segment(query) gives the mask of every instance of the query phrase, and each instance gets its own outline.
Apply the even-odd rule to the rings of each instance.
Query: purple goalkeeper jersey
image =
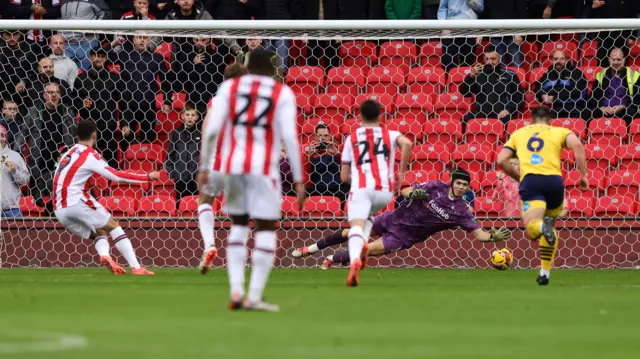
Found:
[[[385,230],[397,237],[403,237],[414,243],[424,241],[427,237],[444,230],[459,227],[468,232],[481,228],[467,204],[462,198],[455,200],[449,197],[449,185],[439,181],[433,181],[412,186],[415,189],[424,189],[429,197],[423,200],[407,200],[393,211],[382,214],[385,218],[379,218],[385,222]]]

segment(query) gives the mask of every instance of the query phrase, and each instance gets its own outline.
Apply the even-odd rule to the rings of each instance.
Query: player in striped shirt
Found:
[[[390,131],[380,127],[380,104],[372,100],[366,100],[360,106],[360,115],[361,127],[350,134],[345,142],[342,157],[341,180],[346,183],[351,183],[351,190],[348,201],[348,220],[350,224],[350,229],[348,235],[348,242],[351,267],[347,280],[347,286],[353,287],[358,286],[360,269],[364,267],[366,263],[368,247],[367,242],[373,226],[373,214],[386,207],[393,197],[394,157],[396,146],[401,148],[402,155],[399,172],[397,174],[397,184],[402,185],[411,154],[412,142],[397,131]]]
[[[78,143],[61,156],[56,168],[53,185],[55,216],[66,229],[84,239],[94,239],[95,247],[100,257],[100,262],[107,265],[113,274],[126,274],[125,269],[116,263],[110,256],[110,248],[107,238],[107,232],[111,237],[115,246],[131,267],[133,275],[154,275],[154,273],[141,266],[138,261],[131,243],[121,226],[89,192],[89,186],[87,182],[95,172],[113,181],[136,183],[144,183],[159,179],[159,173],[154,171],[146,174],[139,174],[116,170],[110,167],[93,148],[97,140],[96,123],[90,120],[81,120],[76,127]]]

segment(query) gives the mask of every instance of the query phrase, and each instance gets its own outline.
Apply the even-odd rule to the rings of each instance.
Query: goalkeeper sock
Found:
[[[550,276],[550,271],[552,267],[554,258],[557,251],[558,243],[558,232],[554,230],[556,236],[556,240],[553,246],[549,244],[545,236],[541,236],[539,244],[539,256],[541,263],[540,275],[545,275],[548,279]]]
[[[106,236],[100,236],[95,239],[95,248],[100,257],[106,256],[110,256],[110,248],[108,240]]]
[[[336,251],[334,255],[333,256],[333,262],[340,263],[343,265],[348,265],[350,262],[350,257],[348,252],[343,250],[339,250],[341,251]]]
[[[198,206],[198,214],[199,228],[203,239],[204,245],[204,250],[214,246],[214,215],[212,205],[207,203],[208,204],[202,204]]]
[[[234,294],[236,294],[243,297],[245,292],[244,288],[245,280],[245,269],[247,253],[246,245],[250,230],[248,226],[232,225],[229,232],[227,254],[227,266],[231,297],[233,298]]]
[[[331,246],[343,243],[347,241],[349,237],[342,237],[343,229],[336,232],[319,240],[316,244],[309,247],[310,252],[313,253]],[[315,251],[311,249],[314,247]]]
[[[349,230],[348,239],[348,244],[350,261],[352,262],[355,260],[360,258],[364,244],[363,228],[359,226],[354,226]]]
[[[275,231],[257,231],[255,237],[255,246],[252,252],[252,270],[248,296],[249,302],[255,302],[262,301],[264,289],[268,280],[270,272],[271,272],[275,255],[276,244],[277,240]]]
[[[542,234],[542,228],[543,220],[541,219],[534,219],[530,221],[529,221],[527,225],[526,226],[526,230],[531,240],[537,240]]]
[[[111,237],[114,242],[116,249],[120,252],[127,262],[131,268],[137,269],[141,267],[136,257],[134,250],[130,241],[122,228],[123,227],[117,227],[109,233]]]

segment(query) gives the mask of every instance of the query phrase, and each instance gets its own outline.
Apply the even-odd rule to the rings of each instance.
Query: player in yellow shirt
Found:
[[[557,232],[554,227],[556,219],[563,210],[564,194],[564,186],[561,169],[561,152],[564,147],[571,149],[574,153],[578,168],[581,174],[580,187],[583,191],[588,190],[589,185],[587,180],[585,151],[581,141],[570,129],[550,126],[551,112],[545,107],[539,107],[533,110],[533,124],[520,129],[513,133],[499,154],[497,161],[499,166],[510,176],[520,182],[519,191],[523,208],[523,219],[526,230],[531,240],[540,239],[539,250],[539,255],[541,262],[541,269],[537,281],[541,286],[549,283],[550,272],[557,247]],[[509,160],[516,156],[520,162],[520,173],[513,168]]]

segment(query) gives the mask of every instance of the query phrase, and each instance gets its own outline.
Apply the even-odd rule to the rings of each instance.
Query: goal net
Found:
[[[404,186],[435,180],[449,181],[452,168],[465,168],[472,173],[471,191],[464,195],[484,228],[508,226],[514,237],[500,244],[481,244],[460,229],[443,231],[412,248],[370,260],[373,266],[446,267],[485,268],[492,249],[505,246],[513,251],[518,268],[538,267],[537,244],[527,240],[522,226],[517,184],[504,176],[494,162],[498,152],[514,131],[530,123],[532,109],[546,105],[554,115],[553,125],[569,128],[585,142],[590,190],[581,193],[574,156],[563,151],[566,212],[558,224],[561,241],[555,265],[568,268],[640,267],[638,186],[640,182],[640,45],[637,41],[639,20],[461,21],[274,22],[116,21],[77,22],[0,20],[0,91],[3,105],[0,125],[6,128],[2,147],[0,263],[2,267],[65,267],[94,266],[99,263],[91,242],[74,237],[51,216],[52,171],[60,154],[74,142],[73,127],[78,119],[93,119],[99,128],[97,149],[112,167],[139,172],[161,170],[162,179],[146,185],[127,185],[96,177],[90,181],[92,194],[117,218],[132,240],[143,265],[196,267],[203,249],[197,221],[197,187],[195,183],[201,136],[199,126],[208,101],[215,94],[229,64],[246,62],[253,48],[261,46],[272,52],[277,79],[289,85],[297,96],[299,137],[305,160],[308,198],[303,210],[296,209],[286,151],[282,151],[283,219],[279,223],[276,267],[312,267],[321,264],[322,256],[294,259],[290,252],[346,227],[347,185],[340,182],[340,156],[343,140],[358,125],[358,105],[366,99],[376,99],[382,106],[384,127],[402,132],[415,143]],[[223,249],[230,224],[219,197],[214,203],[216,245]],[[25,38],[32,32],[53,31],[48,41],[36,43]],[[225,250],[221,249],[216,265],[224,266]],[[392,210],[403,199],[397,198],[384,210]]]

